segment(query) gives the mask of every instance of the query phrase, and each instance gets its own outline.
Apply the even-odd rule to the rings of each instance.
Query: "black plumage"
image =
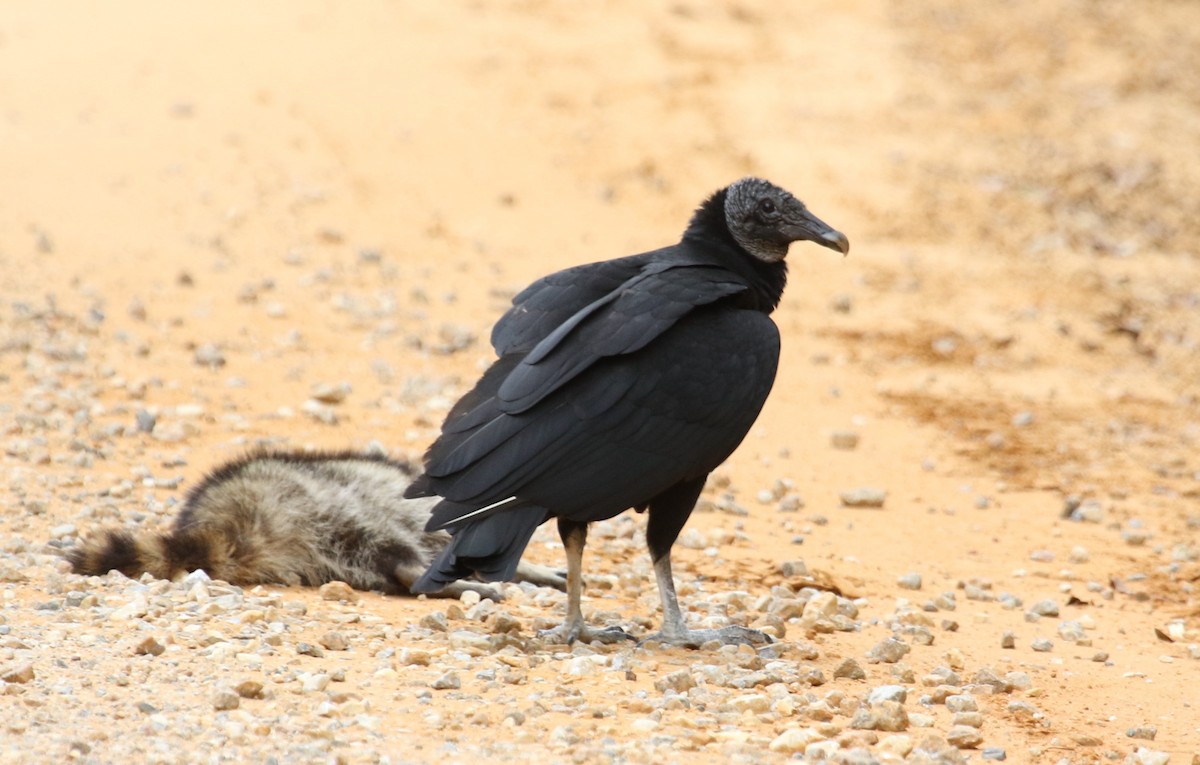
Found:
[[[441,496],[428,528],[450,528],[455,538],[412,589],[430,592],[467,575],[495,581],[510,578],[536,526],[555,516],[568,554],[568,614],[561,638],[603,639],[615,633],[593,631],[583,623],[580,609],[581,559],[588,523],[612,517],[628,509],[649,510],[647,537],[664,605],[663,641],[692,645],[710,638],[745,642],[748,631],[688,631],[677,606],[670,571],[669,550],[691,512],[708,474],[734,451],[758,416],[774,381],[779,354],[779,333],[769,315],[781,300],[787,273],[785,258],[790,242],[806,239],[847,253],[848,240],[815,217],[791,194],[761,179],[745,178],[714,194],[698,208],[679,243],[643,254],[566,269],[540,279],[521,292],[493,330],[492,343],[499,358],[448,414],[440,436],[425,454],[425,470],[406,496]]]

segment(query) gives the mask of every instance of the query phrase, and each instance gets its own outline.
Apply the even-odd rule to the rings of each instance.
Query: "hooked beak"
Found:
[[[786,230],[792,241],[807,240],[840,252],[845,256],[849,253],[850,245],[849,240],[845,235],[829,226],[805,208],[792,215]]]

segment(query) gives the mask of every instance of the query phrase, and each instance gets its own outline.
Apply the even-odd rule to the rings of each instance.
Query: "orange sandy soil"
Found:
[[[905,756],[904,742],[849,728],[854,707],[876,686],[906,684],[906,710],[933,718],[902,732],[912,746],[950,731],[952,715],[943,704],[921,705],[929,671],[949,665],[970,685],[980,669],[1028,674],[1029,687],[979,699],[983,742],[961,754],[974,762],[996,747],[1012,762],[1193,762],[1200,748],[1200,623],[1194,590],[1200,554],[1200,5],[1182,0],[849,2],[328,3],[299,0],[273,3],[6,3],[0,14],[0,416],[3,514],[0,518],[0,748],[6,761],[534,761],[781,761],[790,755],[769,745],[790,729],[821,728],[805,705],[837,691],[831,732],[889,762]],[[707,498],[749,513],[697,512],[675,557],[685,604],[745,591],[749,611],[786,579],[780,564],[794,560],[859,604],[857,631],[824,633],[790,623],[779,655],[823,672],[824,685],[736,691],[703,685],[674,700],[654,683],[675,671],[757,658],[654,648],[597,649],[609,664],[589,674],[570,651],[533,644],[504,658],[453,653],[445,634],[419,627],[431,613],[488,633],[446,602],[364,596],[340,605],[305,589],[245,590],[258,615],[202,624],[264,660],[203,653],[208,641],[159,612],[125,623],[104,616],[142,586],[114,577],[86,580],[67,573],[56,551],[101,524],[164,524],[181,494],[212,466],[258,443],[301,448],[383,447],[413,457],[430,442],[447,407],[492,357],[486,334],[515,290],[548,271],[670,244],[703,196],[745,174],[759,174],[793,190],[854,243],[849,259],[809,245],[792,248],[792,279],[776,318],[785,340],[780,374],[764,413]],[[656,596],[645,559],[620,520],[595,534],[584,565],[594,581],[585,609],[641,630],[658,622]],[[931,620],[932,646],[915,644],[900,668],[867,662],[866,651],[890,635],[907,602]],[[524,635],[560,613],[558,596],[523,602],[510,606]],[[214,710],[213,692],[249,679],[266,684],[266,697]],[[290,645],[336,629],[350,635],[349,650],[298,656]],[[838,494],[863,485],[887,490],[883,509],[844,508]],[[315,385],[347,382],[350,396],[322,411],[303,408]],[[561,549],[549,527],[530,546],[530,559],[561,566]],[[341,672],[344,680],[316,693],[297,692],[299,673]],[[528,673],[493,693],[475,673],[488,666]],[[783,513],[769,490],[786,478],[805,506]],[[461,672],[463,689],[431,691],[443,664]],[[1060,624],[1082,620],[1090,646],[1061,639]],[[867,679],[833,678],[844,657],[859,660]],[[750,693],[798,699],[796,709],[737,699]],[[290,631],[281,645],[254,631],[275,618]],[[956,592],[956,611],[922,612],[923,603]],[[1090,522],[1064,518],[1067,497],[1084,500]],[[1026,611],[1052,598],[1062,613],[1029,622]],[[224,365],[197,364],[196,349],[213,344]],[[152,435],[135,430],[139,408],[158,416]],[[857,432],[857,449],[832,448],[837,430]],[[54,604],[74,591],[98,597],[73,608]],[[970,583],[1017,603],[966,597]],[[147,635],[168,649],[160,656],[137,653]],[[901,589],[898,576],[921,573],[923,590]],[[1154,740],[1126,735],[1152,725]]]

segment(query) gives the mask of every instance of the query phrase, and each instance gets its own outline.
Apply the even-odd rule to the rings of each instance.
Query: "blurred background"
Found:
[[[673,243],[701,199],[739,177],[757,173],[793,191],[853,242],[848,259],[809,245],[792,248],[790,285],[776,315],[785,342],[779,379],[761,420],[707,498],[725,510],[695,515],[698,540],[679,555],[678,577],[761,593],[781,581],[778,563],[800,555],[828,569],[848,591],[906,603],[895,578],[922,567],[938,592],[984,577],[1031,599],[1076,591],[1083,608],[1113,597],[1120,612],[1098,610],[1099,638],[1120,669],[1084,659],[1036,678],[1059,731],[1096,725],[1090,699],[1105,698],[1106,747],[1126,751],[1125,729],[1168,704],[1196,702],[1187,672],[1165,671],[1155,656],[1183,651],[1154,636],[1168,613],[1191,643],[1200,643],[1195,621],[1200,472],[1200,3],[1191,0],[807,0],[331,2],[327,0],[167,2],[6,1],[0,7],[0,407],[5,597],[32,606],[62,584],[53,547],[100,523],[169,523],[181,492],[218,461],[256,445],[366,448],[419,456],[450,405],[493,357],[487,335],[515,292],[546,272]],[[999,661],[999,629],[982,602],[938,637],[978,664]],[[650,578],[640,549],[614,531],[589,548],[589,574]],[[838,505],[838,491],[868,484],[888,493],[880,521]],[[1200,751],[1193,716],[1184,711],[1155,746]],[[991,740],[1032,742],[1049,729],[996,716]],[[821,658],[863,654],[867,636],[828,636]],[[429,604],[372,602],[397,625]],[[605,603],[644,616],[655,608],[614,589]],[[856,447],[831,448],[830,433],[849,429]],[[560,561],[548,529],[538,562]],[[1029,631],[1014,610],[1004,628]],[[1132,687],[1134,670],[1161,680]],[[1063,520],[1083,505],[1086,524]]]

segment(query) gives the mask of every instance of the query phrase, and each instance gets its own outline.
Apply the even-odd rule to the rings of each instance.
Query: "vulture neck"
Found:
[[[750,289],[748,294],[744,294],[744,307],[770,314],[779,305],[787,278],[787,267],[786,260],[770,263],[757,259],[738,244],[729,229],[725,213],[726,190],[722,189],[714,194],[697,209],[684,233],[683,243],[707,254],[715,255],[719,263],[746,281]]]

